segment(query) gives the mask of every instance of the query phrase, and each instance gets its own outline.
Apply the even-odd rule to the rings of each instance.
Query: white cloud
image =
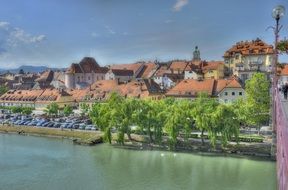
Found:
[[[3,29],[8,30],[9,29],[10,23],[9,22],[1,21],[0,22],[0,29]]]
[[[100,36],[101,35],[95,32],[93,32],[92,31],[91,36],[95,38]]]
[[[109,26],[107,24],[105,27],[109,33],[110,34],[114,35],[115,34],[117,33]]]
[[[173,10],[176,11],[180,11],[184,6],[188,4],[188,0],[177,0],[177,1],[173,7]]]
[[[8,37],[7,38],[7,44],[12,47],[14,47],[25,44],[32,44],[41,42],[46,39],[46,36],[42,34],[43,35],[34,35],[34,36],[26,32],[22,29],[18,28],[14,28],[10,33]]]
[[[172,20],[168,19],[168,20],[163,21],[167,24],[174,22],[174,20]]]

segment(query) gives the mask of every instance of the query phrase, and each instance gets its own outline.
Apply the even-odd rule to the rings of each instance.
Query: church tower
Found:
[[[191,60],[196,61],[200,61],[201,60],[200,55],[200,49],[199,51],[198,46],[196,46],[194,51],[193,54],[193,59]]]

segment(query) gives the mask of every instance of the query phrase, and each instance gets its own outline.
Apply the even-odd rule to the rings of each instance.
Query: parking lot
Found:
[[[92,124],[91,120],[83,118],[77,117],[64,117],[50,118],[39,116],[28,116],[19,114],[1,113],[0,116],[0,124],[5,124],[19,126],[27,126],[42,127],[53,128],[70,129],[87,130],[94,131],[99,130],[98,127]]]

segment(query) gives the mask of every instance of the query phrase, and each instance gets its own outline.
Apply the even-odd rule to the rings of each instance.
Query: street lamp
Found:
[[[281,5],[279,5],[275,7],[272,12],[272,16],[275,20],[276,21],[276,25],[275,27],[271,27],[274,31],[275,38],[274,45],[274,62],[272,66],[272,122],[273,136],[273,140],[276,136],[276,133],[275,135],[276,129],[276,106],[276,94],[278,78],[277,77],[277,70],[278,56],[278,52],[277,47],[279,40],[279,33],[283,25],[279,26],[279,20],[284,16],[285,12],[285,7]]]

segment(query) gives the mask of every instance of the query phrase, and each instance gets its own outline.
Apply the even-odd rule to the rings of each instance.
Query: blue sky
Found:
[[[22,65],[44,65],[54,67],[67,67],[73,62],[78,62],[83,56],[93,56],[101,65],[123,63],[130,63],[141,60],[158,60],[163,61],[174,59],[191,59],[194,47],[198,45],[201,52],[201,58],[207,60],[221,60],[225,51],[238,41],[254,39],[258,37],[269,43],[273,43],[273,31],[265,29],[274,23],[271,13],[274,6],[281,4],[285,6],[288,13],[288,3],[284,0],[180,0],[40,0],[1,0],[0,13],[0,68],[12,68]],[[283,25],[281,37],[288,36],[288,14],[280,21]],[[288,62],[286,56],[281,56],[281,61]]]

